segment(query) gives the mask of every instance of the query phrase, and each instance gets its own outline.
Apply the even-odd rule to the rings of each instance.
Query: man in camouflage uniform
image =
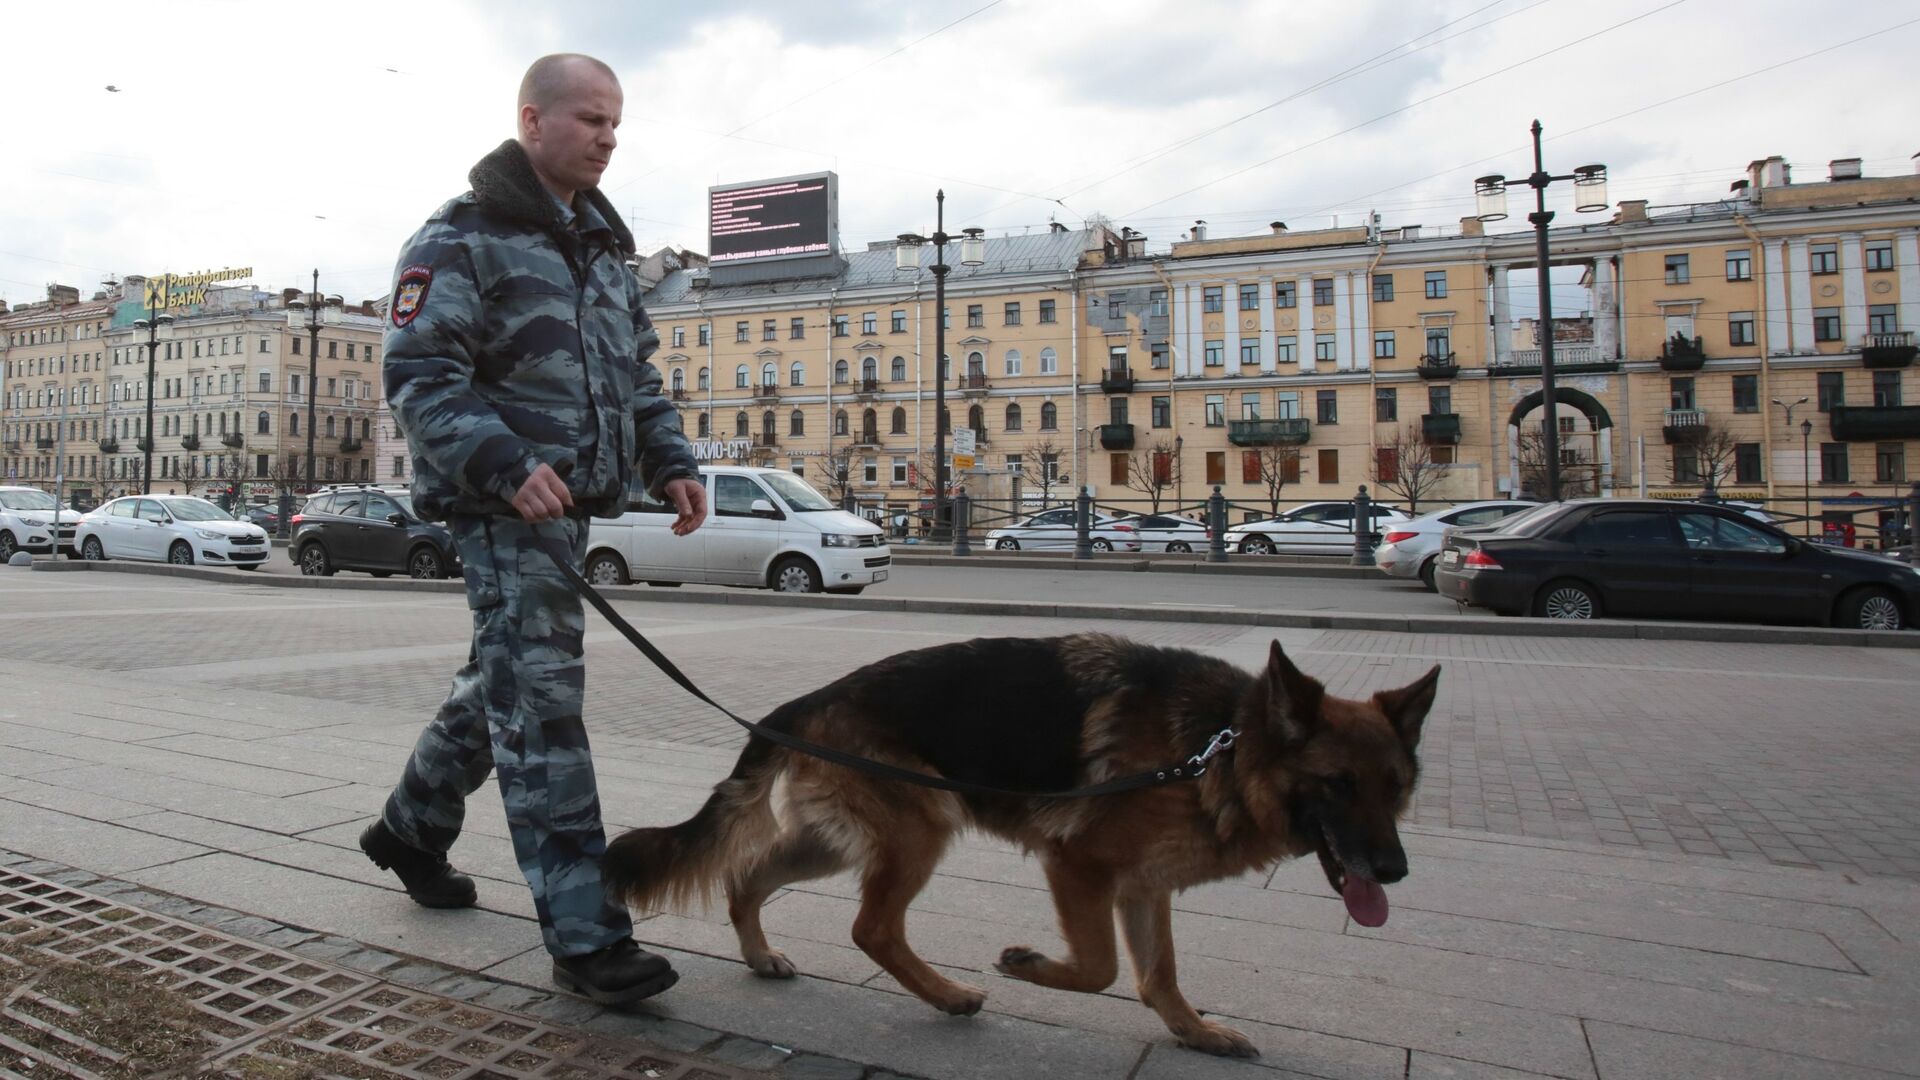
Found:
[[[541,545],[542,538],[563,540],[577,566],[585,551],[588,517],[621,514],[636,467],[650,494],[677,507],[676,534],[690,534],[705,516],[705,495],[690,449],[649,358],[659,343],[626,260],[634,252],[631,234],[596,186],[613,150],[623,99],[614,72],[587,56],[544,57],[530,68],[520,90],[519,134],[482,159],[469,174],[473,189],[443,205],[402,250],[384,342],[386,394],[412,451],[414,507],[426,517],[446,520],[458,544],[474,626],[472,650],[438,713],[422,735],[382,815],[360,838],[368,857],[399,875],[413,900],[431,907],[466,907],[476,902],[474,884],[445,861],[462,824],[465,799],[496,770],[519,867],[530,885],[557,983],[608,1004],[637,1000],[668,988],[677,977],[666,960],[638,948],[626,910],[605,894],[599,866],[606,844],[582,714],[584,621],[580,599]]]

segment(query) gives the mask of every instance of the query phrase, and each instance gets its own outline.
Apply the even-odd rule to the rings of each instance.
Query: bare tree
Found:
[[[1040,490],[1042,509],[1050,504],[1052,490],[1070,481],[1060,475],[1058,467],[1062,452],[1061,448],[1052,438],[1043,438],[1027,444],[1023,453],[1018,478],[1022,485]]]
[[[1280,444],[1262,445],[1249,453],[1256,455],[1259,482],[1270,508],[1270,516],[1279,517],[1283,488],[1299,480],[1301,456],[1298,446]]]
[[[200,459],[197,455],[188,453],[180,462],[168,479],[181,483],[183,494],[193,495],[195,485],[208,483],[211,479],[210,474],[202,467]]]
[[[1734,435],[1722,426],[1707,421],[1692,431],[1690,441],[1674,448],[1676,480],[1678,480],[1680,454],[1689,451],[1693,454],[1696,478],[1708,490],[1717,492],[1734,473],[1739,445]]]
[[[844,505],[853,489],[854,479],[855,455],[850,445],[844,443],[832,447],[819,458],[820,467],[819,475],[812,480],[836,505]]]
[[[1548,494],[1544,432],[1536,425],[1522,427],[1518,439],[1518,461],[1521,490],[1518,494],[1544,499]],[[1560,494],[1562,498],[1577,498],[1590,496],[1597,492],[1597,484],[1589,452],[1582,448],[1568,446],[1563,439],[1560,451]]]
[[[1395,431],[1391,438],[1379,446],[1375,464],[1375,479],[1378,487],[1406,501],[1408,516],[1418,516],[1418,503],[1433,492],[1445,479],[1446,466],[1434,461],[1431,447],[1419,425],[1410,424]]]
[[[1169,440],[1157,440],[1149,447],[1128,456],[1126,487],[1146,494],[1150,501],[1151,513],[1158,515],[1161,501],[1167,490],[1178,485],[1181,480],[1181,463],[1173,445]]]

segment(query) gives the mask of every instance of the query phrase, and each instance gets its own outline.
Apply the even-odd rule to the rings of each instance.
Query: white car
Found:
[[[1302,504],[1274,518],[1233,525],[1226,532],[1225,543],[1230,550],[1245,554],[1351,554],[1354,544],[1354,505],[1347,501],[1326,501]],[[1372,505],[1372,531],[1381,533],[1388,524],[1408,521],[1406,513],[1377,503]]]
[[[674,536],[670,530],[677,512],[635,490],[628,511],[617,519],[590,522],[585,576],[596,585],[628,584],[636,580],[661,585],[699,583],[768,588],[779,591],[856,593],[889,577],[892,554],[878,525],[842,510],[793,473],[764,467],[703,466],[699,476],[708,489],[709,517],[689,536]]]
[[[16,552],[51,553],[56,545],[54,514],[58,504],[53,494],[35,488],[16,486],[0,486],[0,564],[6,563]],[[69,508],[59,508],[58,548],[72,555],[74,532],[81,514]]]
[[[93,561],[116,559],[162,561],[177,565],[201,564],[255,569],[266,561],[271,549],[265,530],[237,519],[211,502],[191,496],[137,495],[112,500],[81,516],[75,538],[81,558]]]
[[[1076,509],[1069,506],[1043,511],[1016,524],[991,530],[986,535],[986,545],[996,550],[1072,550],[1077,542]],[[1141,551],[1141,539],[1136,528],[1113,516],[1094,511],[1090,523],[1089,535],[1092,548],[1097,551]]]
[[[1467,528],[1495,523],[1518,513],[1531,510],[1542,504],[1518,500],[1492,500],[1458,504],[1393,525],[1385,531],[1383,542],[1374,552],[1376,566],[1388,576],[1404,579],[1419,579],[1431,591],[1435,589],[1433,575],[1437,559],[1443,546],[1444,534],[1449,527]]]
[[[1138,517],[1121,518],[1116,524],[1133,526],[1138,534],[1142,551],[1162,551],[1170,553],[1189,553],[1207,550],[1210,537],[1207,527],[1190,519],[1167,514],[1151,514]]]

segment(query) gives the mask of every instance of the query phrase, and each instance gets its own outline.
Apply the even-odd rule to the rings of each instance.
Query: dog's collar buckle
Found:
[[[1217,755],[1232,748],[1240,732],[1228,726],[1215,734],[1205,749],[1189,758],[1186,764],[1191,770],[1188,775],[1196,778],[1203,775],[1207,770],[1209,762]]]

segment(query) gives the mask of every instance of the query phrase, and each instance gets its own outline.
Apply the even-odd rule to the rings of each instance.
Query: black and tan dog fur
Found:
[[[906,912],[955,837],[970,827],[1013,841],[1038,856],[1052,892],[1068,955],[1055,959],[1023,945],[1006,948],[995,967],[1009,976],[1060,989],[1099,992],[1116,978],[1115,913],[1131,953],[1139,996],[1186,1046],[1218,1054],[1254,1054],[1245,1035],[1196,1014],[1176,986],[1170,900],[1174,892],[1316,851],[1332,886],[1363,921],[1386,918],[1383,884],[1399,880],[1407,869],[1394,822],[1408,804],[1417,776],[1415,747],[1438,684],[1438,666],[1409,686],[1360,701],[1331,697],[1273,644],[1266,669],[1254,674],[1197,653],[1091,634],[1047,639],[983,639],[904,653],[867,666],[774,710],[767,726],[880,761],[992,787],[1039,791],[1064,790],[1183,761],[1229,725],[1241,735],[1198,781],[1079,800],[963,796],[873,777],[753,739],[697,816],[677,826],[630,831],[609,845],[606,876],[625,901],[642,910],[706,899],[723,885],[745,962],[760,976],[791,977],[795,968],[763,935],[759,909],[782,886],[851,869],[860,875],[862,902],[852,928],[853,942],[906,988],[948,1014],[978,1012],[986,992],[945,978],[915,954],[905,938]]]

